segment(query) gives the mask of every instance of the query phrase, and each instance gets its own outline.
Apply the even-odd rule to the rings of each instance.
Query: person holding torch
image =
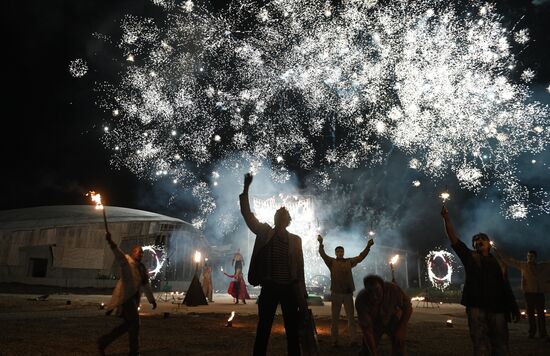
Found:
[[[97,344],[98,351],[102,355],[109,344],[128,331],[129,337],[129,355],[139,355],[139,329],[140,323],[138,309],[143,291],[154,310],[157,306],[151,288],[147,270],[141,261],[143,256],[143,249],[138,245],[133,246],[130,255],[125,254],[112,239],[110,232],[105,232],[106,240],[114,254],[116,262],[121,266],[121,276],[116,285],[110,302],[106,307],[108,316],[115,310],[117,316],[123,318],[123,323],[98,339]]]

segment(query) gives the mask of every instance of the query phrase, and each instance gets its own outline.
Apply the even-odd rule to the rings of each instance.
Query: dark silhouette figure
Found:
[[[464,266],[466,278],[462,293],[461,304],[466,307],[469,329],[475,355],[509,355],[509,347],[508,342],[509,336],[507,323],[512,313],[515,322],[519,321],[519,311],[508,280],[506,274],[506,267],[502,264],[490,253],[491,245],[488,235],[480,232],[472,237],[472,245],[475,250],[470,250],[458,237],[450,218],[447,208],[443,206],[441,213],[445,223],[445,228],[453,249],[460,259]]]
[[[537,331],[537,323],[538,325],[539,337],[548,339],[548,335],[546,330],[545,313],[545,292],[550,291],[550,261],[537,262],[537,254],[535,250],[528,251],[526,261],[520,261],[510,257],[495,248],[496,255],[507,265],[520,270],[522,274],[522,289],[524,293],[529,324],[529,329],[528,333],[530,338],[534,337]],[[535,319],[535,312],[537,315]]]
[[[265,355],[276,309],[279,303],[281,304],[287,341],[288,355],[300,355],[299,328],[304,324],[305,316],[308,311],[304,275],[304,264],[301,238],[288,232],[286,228],[291,223],[291,218],[286,208],[282,207],[276,211],[274,218],[274,229],[265,223],[260,223],[250,210],[248,192],[253,179],[252,174],[246,174],[244,178],[244,187],[240,199],[241,212],[248,227],[256,236],[248,274],[248,281],[253,285],[261,285],[261,291],[257,301],[259,317],[253,351],[254,356]]]
[[[409,297],[403,292],[399,286],[392,282],[386,282],[380,277],[376,275],[369,275],[363,279],[364,289],[359,292],[356,299],[355,304],[357,310],[359,323],[363,333],[363,343],[360,355],[365,356],[377,356],[378,352],[377,348],[384,333],[390,337],[392,345],[392,356],[401,356],[406,354],[405,345],[405,340],[407,325],[412,313],[412,306]]]

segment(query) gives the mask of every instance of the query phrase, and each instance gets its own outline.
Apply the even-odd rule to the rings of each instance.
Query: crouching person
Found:
[[[405,340],[407,325],[412,313],[412,306],[409,297],[394,283],[386,282],[380,277],[376,275],[369,275],[364,278],[364,288],[358,294],[356,298],[355,305],[358,315],[358,319],[363,335],[363,343],[361,353],[362,356],[378,356],[377,348],[383,334],[388,334],[392,343],[392,351],[391,355],[405,355]]]

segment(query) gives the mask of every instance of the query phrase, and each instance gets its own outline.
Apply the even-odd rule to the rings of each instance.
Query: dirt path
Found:
[[[15,355],[96,355],[94,340],[119,323],[119,318],[105,316],[98,306],[101,301],[107,301],[109,296],[53,295],[43,302],[29,300],[34,296],[0,295],[0,356]],[[245,305],[233,305],[231,299],[221,295],[215,295],[215,302],[207,306],[195,307],[178,306],[169,302],[160,302],[158,310],[152,311],[148,305],[144,305],[142,313],[141,336],[141,355],[251,355],[257,320],[254,300]],[[408,331],[407,344],[409,355],[471,355],[471,346],[463,307],[455,304],[444,304],[437,308],[415,307]],[[321,355],[356,355],[359,349],[347,345],[346,322],[344,318],[339,321],[344,345],[333,349],[330,340],[330,302],[324,305],[312,307],[316,320]],[[550,343],[540,340],[527,339],[527,322],[523,320],[518,324],[510,324],[510,343],[512,355],[543,355],[550,350]],[[275,321],[270,341],[269,355],[286,355],[286,344],[282,319],[279,314]],[[127,355],[127,337],[122,337],[107,350],[109,355]],[[225,327],[225,323],[232,309],[237,312],[232,327]],[[384,339],[382,355],[389,354],[388,340]],[[453,320],[454,327],[448,328],[445,323],[448,318]]]

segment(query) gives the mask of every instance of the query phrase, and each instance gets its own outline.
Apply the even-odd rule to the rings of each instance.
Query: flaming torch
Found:
[[[225,325],[227,327],[232,327],[232,321],[235,315],[235,311],[233,311],[232,310],[231,315],[227,321]]]
[[[392,282],[395,283],[396,283],[394,272],[394,264],[397,263],[398,259],[399,259],[399,255],[397,253],[396,255],[392,257],[390,261],[390,265],[392,277]]]
[[[90,196],[92,201],[96,204],[95,209],[98,210],[102,210],[104,222],[105,230],[107,234],[109,232],[108,227],[106,216],[105,209],[101,201],[101,195],[96,193],[94,192],[96,191],[89,191],[86,195],[86,196]]]

